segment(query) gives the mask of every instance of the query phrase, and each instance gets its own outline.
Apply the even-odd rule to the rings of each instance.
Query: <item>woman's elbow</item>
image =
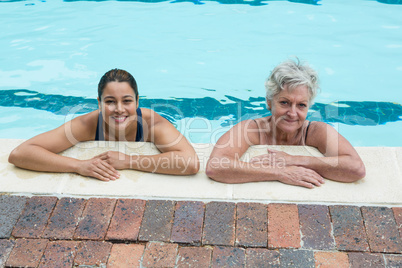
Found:
[[[200,165],[198,159],[197,160],[190,164],[188,168],[187,169],[187,175],[196,175],[194,174],[198,173],[199,169],[200,169]]]
[[[199,169],[200,169],[200,165],[199,161],[197,157],[193,158],[190,158],[185,164],[184,168],[182,172],[183,175],[194,175],[194,174],[198,173]]]
[[[356,179],[357,177],[356,181],[362,179],[366,176],[366,171],[365,166],[363,162],[361,162],[361,164],[359,166],[356,170]]]
[[[215,167],[209,163],[208,163],[206,167],[206,168],[205,172],[208,177],[213,180],[217,182],[224,183],[229,183],[229,180],[224,176],[220,176],[221,173],[219,168],[217,167]]]
[[[10,154],[8,158],[8,162],[11,164],[14,164],[15,166],[16,161],[18,158],[18,148],[15,148]]]
[[[366,171],[365,166],[363,162],[361,162],[353,168],[350,173],[350,177],[348,181],[349,182],[354,182],[358,181],[362,179],[366,176]]]

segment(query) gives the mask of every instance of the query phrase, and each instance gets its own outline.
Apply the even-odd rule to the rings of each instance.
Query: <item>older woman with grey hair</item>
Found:
[[[272,115],[267,117],[243,121],[237,124],[220,138],[214,148],[207,164],[206,173],[213,180],[226,183],[239,183],[276,180],[288,184],[312,188],[319,186],[324,183],[324,178],[342,182],[353,182],[365,177],[365,166],[357,153],[351,144],[333,128],[324,122],[309,122],[306,118],[309,107],[313,104],[313,100],[317,93],[318,87],[318,75],[309,65],[298,61],[288,60],[275,67],[266,82],[266,94],[267,104]],[[303,156],[290,155],[284,152],[268,149],[268,154],[261,155],[253,158],[250,162],[244,162],[239,159],[251,145],[304,145],[316,147],[325,157]]]

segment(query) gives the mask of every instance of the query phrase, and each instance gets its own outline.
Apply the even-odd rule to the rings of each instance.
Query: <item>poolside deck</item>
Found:
[[[72,174],[40,173],[18,169],[7,163],[8,153],[22,140],[0,140],[0,267],[70,267],[74,266],[127,267],[367,267],[402,267],[402,148],[357,148],[367,168],[367,177],[357,183],[347,184],[328,181],[321,187],[311,190],[275,182],[253,183],[241,185],[227,185],[208,180],[203,169],[213,146],[204,144],[194,144],[201,161],[202,170],[195,176],[172,176],[149,174],[133,171],[122,171],[122,176],[118,181],[106,183]],[[81,144],[63,153],[78,158],[87,158],[110,149],[148,154],[156,151],[151,144],[100,143],[90,142]],[[317,150],[301,147],[279,147],[290,153],[318,155]],[[259,146],[249,149],[247,157],[264,152],[266,147]]]

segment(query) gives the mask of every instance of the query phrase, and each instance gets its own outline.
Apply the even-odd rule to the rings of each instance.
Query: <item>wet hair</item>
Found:
[[[109,82],[125,82],[129,83],[129,84],[133,90],[135,95],[135,98],[138,98],[138,90],[136,81],[132,75],[128,72],[124,70],[118,69],[112,69],[104,74],[100,80],[98,86],[98,96],[100,101],[103,93],[104,89]]]
[[[288,90],[291,91],[297,87],[301,85],[307,86],[309,94],[309,105],[311,105],[318,92],[319,86],[318,76],[315,70],[314,70],[306,63],[302,63],[297,57],[294,61],[290,59],[281,63],[275,67],[268,78],[265,83],[266,93],[266,100],[271,101],[275,95],[279,94],[283,90],[286,84],[288,86]]]

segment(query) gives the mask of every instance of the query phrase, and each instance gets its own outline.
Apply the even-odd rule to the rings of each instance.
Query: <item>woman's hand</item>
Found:
[[[289,166],[283,169],[279,169],[278,175],[281,182],[292,185],[302,186],[308,188],[314,188],[314,186],[320,186],[325,183],[324,179],[316,172],[310,169],[297,166]]]
[[[115,180],[119,178],[120,175],[114,167],[113,167],[104,160],[100,158],[98,156],[88,160],[84,160],[80,161],[79,166],[77,172],[81,175],[86,176],[93,177],[100,180],[105,181]]]
[[[113,168],[118,170],[131,168],[130,167],[130,163],[129,165],[130,157],[129,156],[123,153],[116,151],[108,151],[97,156],[100,159],[104,161],[113,167]]]

